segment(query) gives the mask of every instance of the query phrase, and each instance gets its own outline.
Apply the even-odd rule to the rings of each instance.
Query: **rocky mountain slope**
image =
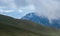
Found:
[[[50,21],[47,17],[43,16],[38,16],[34,13],[30,13],[25,16],[20,19],[31,20],[32,21],[40,24],[41,22],[41,25],[47,26],[55,28],[60,29],[60,19],[52,19],[51,22],[53,23],[50,23]]]
[[[52,28],[40,25],[40,24],[32,22],[29,20],[16,19],[14,18],[3,15],[0,14],[0,36],[60,36],[60,30],[59,30]]]

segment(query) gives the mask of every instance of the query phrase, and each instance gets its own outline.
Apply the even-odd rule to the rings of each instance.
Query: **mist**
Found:
[[[9,9],[10,8],[11,9],[19,11],[18,10],[22,10],[23,12],[20,13],[23,13],[24,12],[24,13],[27,13],[32,11],[37,14],[38,16],[44,16],[47,17],[50,21],[51,19],[57,19],[60,18],[60,0],[17,0],[17,1],[16,0],[0,0],[1,2],[0,2],[0,7],[5,7],[6,9]],[[19,3],[20,3],[20,4]],[[26,10],[26,11],[25,10]],[[25,12],[24,11],[25,11]]]
[[[49,19],[56,19],[60,18],[60,0],[32,0],[35,7],[37,9],[35,10],[38,16],[44,16],[48,18]]]

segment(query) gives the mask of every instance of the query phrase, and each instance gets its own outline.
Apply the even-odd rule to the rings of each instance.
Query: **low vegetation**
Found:
[[[11,17],[5,16],[0,14],[0,36],[60,36],[60,30],[48,27],[40,25],[40,24],[32,22],[33,21],[28,20],[16,19]]]

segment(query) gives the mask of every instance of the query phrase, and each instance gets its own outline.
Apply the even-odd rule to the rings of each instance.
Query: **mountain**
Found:
[[[41,16],[40,17],[33,13],[30,13],[25,16],[21,18],[23,19],[30,20],[37,23],[37,22],[40,23],[45,24],[49,24],[49,22],[48,18]],[[44,20],[44,21],[43,22],[43,20]]]
[[[54,27],[56,27],[54,28],[60,29],[60,19],[53,19],[51,24],[53,25],[49,25]]]
[[[43,16],[38,17],[40,16],[38,16],[34,13],[30,13],[25,16],[21,18],[23,19],[28,20],[31,20],[32,21],[40,24],[41,22],[41,25],[47,26],[59,29],[60,27],[60,20],[58,18],[57,20],[55,19],[50,20],[53,22],[51,23],[50,23],[48,18]]]
[[[0,36],[60,36],[60,30],[48,27],[41,25],[37,23],[35,23],[29,20],[17,19],[7,16],[3,15],[0,14]]]

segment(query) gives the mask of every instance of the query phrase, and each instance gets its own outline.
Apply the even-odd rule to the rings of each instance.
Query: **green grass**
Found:
[[[40,25],[40,24],[32,22],[33,21],[28,20],[16,19],[15,19],[11,17],[5,16],[0,14],[0,36],[60,36],[60,30],[48,27]]]

